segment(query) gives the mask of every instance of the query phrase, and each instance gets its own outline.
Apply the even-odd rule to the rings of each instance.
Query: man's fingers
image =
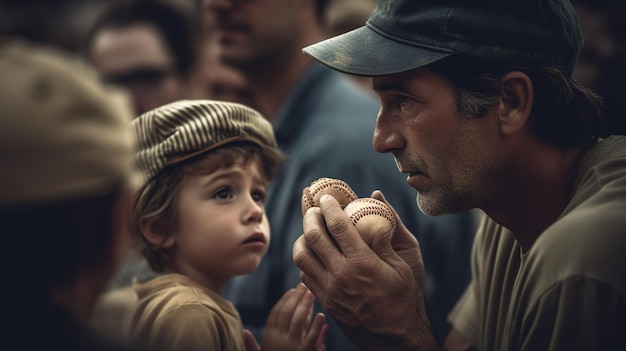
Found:
[[[316,281],[323,282],[326,276],[326,269],[321,261],[313,251],[309,249],[305,242],[304,236],[300,236],[293,245],[293,260],[295,264],[301,271],[301,280],[310,288],[306,281],[302,280],[304,274]]]
[[[332,196],[324,195],[320,199],[320,207],[321,213],[325,222],[325,226],[343,254],[348,259],[361,255],[368,250],[368,245],[365,243],[356,229],[337,201]],[[320,253],[316,251],[321,260],[325,263],[329,270],[334,271],[344,265],[343,262],[338,262],[332,258],[336,259],[336,255],[330,255],[330,253],[324,252]],[[334,268],[332,263],[336,263]]]
[[[327,232],[327,223],[322,215],[321,208],[315,207],[307,211],[303,219],[303,226],[304,232],[303,237],[305,247],[308,249],[318,258],[321,265],[324,270],[333,270],[333,265],[337,265],[336,258],[343,256]],[[295,263],[303,270],[307,270],[299,264],[301,258],[295,256]],[[329,197],[339,209],[343,213],[338,203],[331,197]],[[326,199],[326,196],[321,197]]]

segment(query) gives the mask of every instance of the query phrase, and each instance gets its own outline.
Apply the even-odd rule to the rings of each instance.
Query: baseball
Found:
[[[393,234],[396,228],[396,222],[392,211],[384,202],[371,198],[359,198],[349,203],[343,210],[348,216],[365,242],[371,246],[373,237],[381,228],[385,228]]]
[[[356,194],[346,182],[338,179],[328,178],[319,178],[311,183],[309,186],[304,188],[301,201],[301,209],[303,215],[310,207],[319,207],[319,201],[321,196],[325,194],[333,196],[340,204],[343,208],[352,201],[358,198]]]

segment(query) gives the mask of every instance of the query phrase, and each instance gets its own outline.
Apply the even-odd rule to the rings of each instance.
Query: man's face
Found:
[[[251,67],[267,60],[271,60],[282,52],[292,52],[292,46],[298,45],[296,41],[299,29],[298,20],[299,1],[291,0],[205,0],[205,8],[215,19],[216,24],[215,33],[221,49],[221,59],[229,64],[240,67]]]
[[[377,152],[389,152],[393,154],[400,171],[408,174],[407,183],[418,191],[417,202],[421,210],[428,215],[437,215],[460,212],[476,207],[481,207],[490,201],[497,191],[504,162],[496,147],[499,134],[498,120],[491,111],[485,117],[467,118],[459,115],[454,89],[444,77],[426,69],[422,68],[403,73],[373,78],[373,86],[381,101],[381,109],[378,116],[373,143]]]
[[[170,53],[165,43],[155,28],[147,24],[138,24],[129,27],[121,28],[106,28],[97,33],[93,40],[90,55],[92,61],[103,80],[126,87],[131,92],[137,115],[154,108],[179,99],[184,95],[185,88],[182,79],[177,75],[174,56]]]

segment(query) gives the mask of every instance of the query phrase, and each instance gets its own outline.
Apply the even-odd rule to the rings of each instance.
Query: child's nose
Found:
[[[263,204],[256,200],[250,195],[247,200],[246,212],[245,214],[246,222],[252,221],[254,222],[261,221],[263,217],[264,213],[264,208]]]

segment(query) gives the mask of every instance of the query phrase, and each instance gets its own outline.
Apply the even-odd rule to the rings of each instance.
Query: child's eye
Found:
[[[230,189],[224,188],[219,190],[215,193],[214,197],[218,199],[225,200],[232,198],[232,191],[231,193]]]
[[[252,198],[257,202],[264,203],[266,198],[266,193],[263,191],[256,191],[252,192]]]

